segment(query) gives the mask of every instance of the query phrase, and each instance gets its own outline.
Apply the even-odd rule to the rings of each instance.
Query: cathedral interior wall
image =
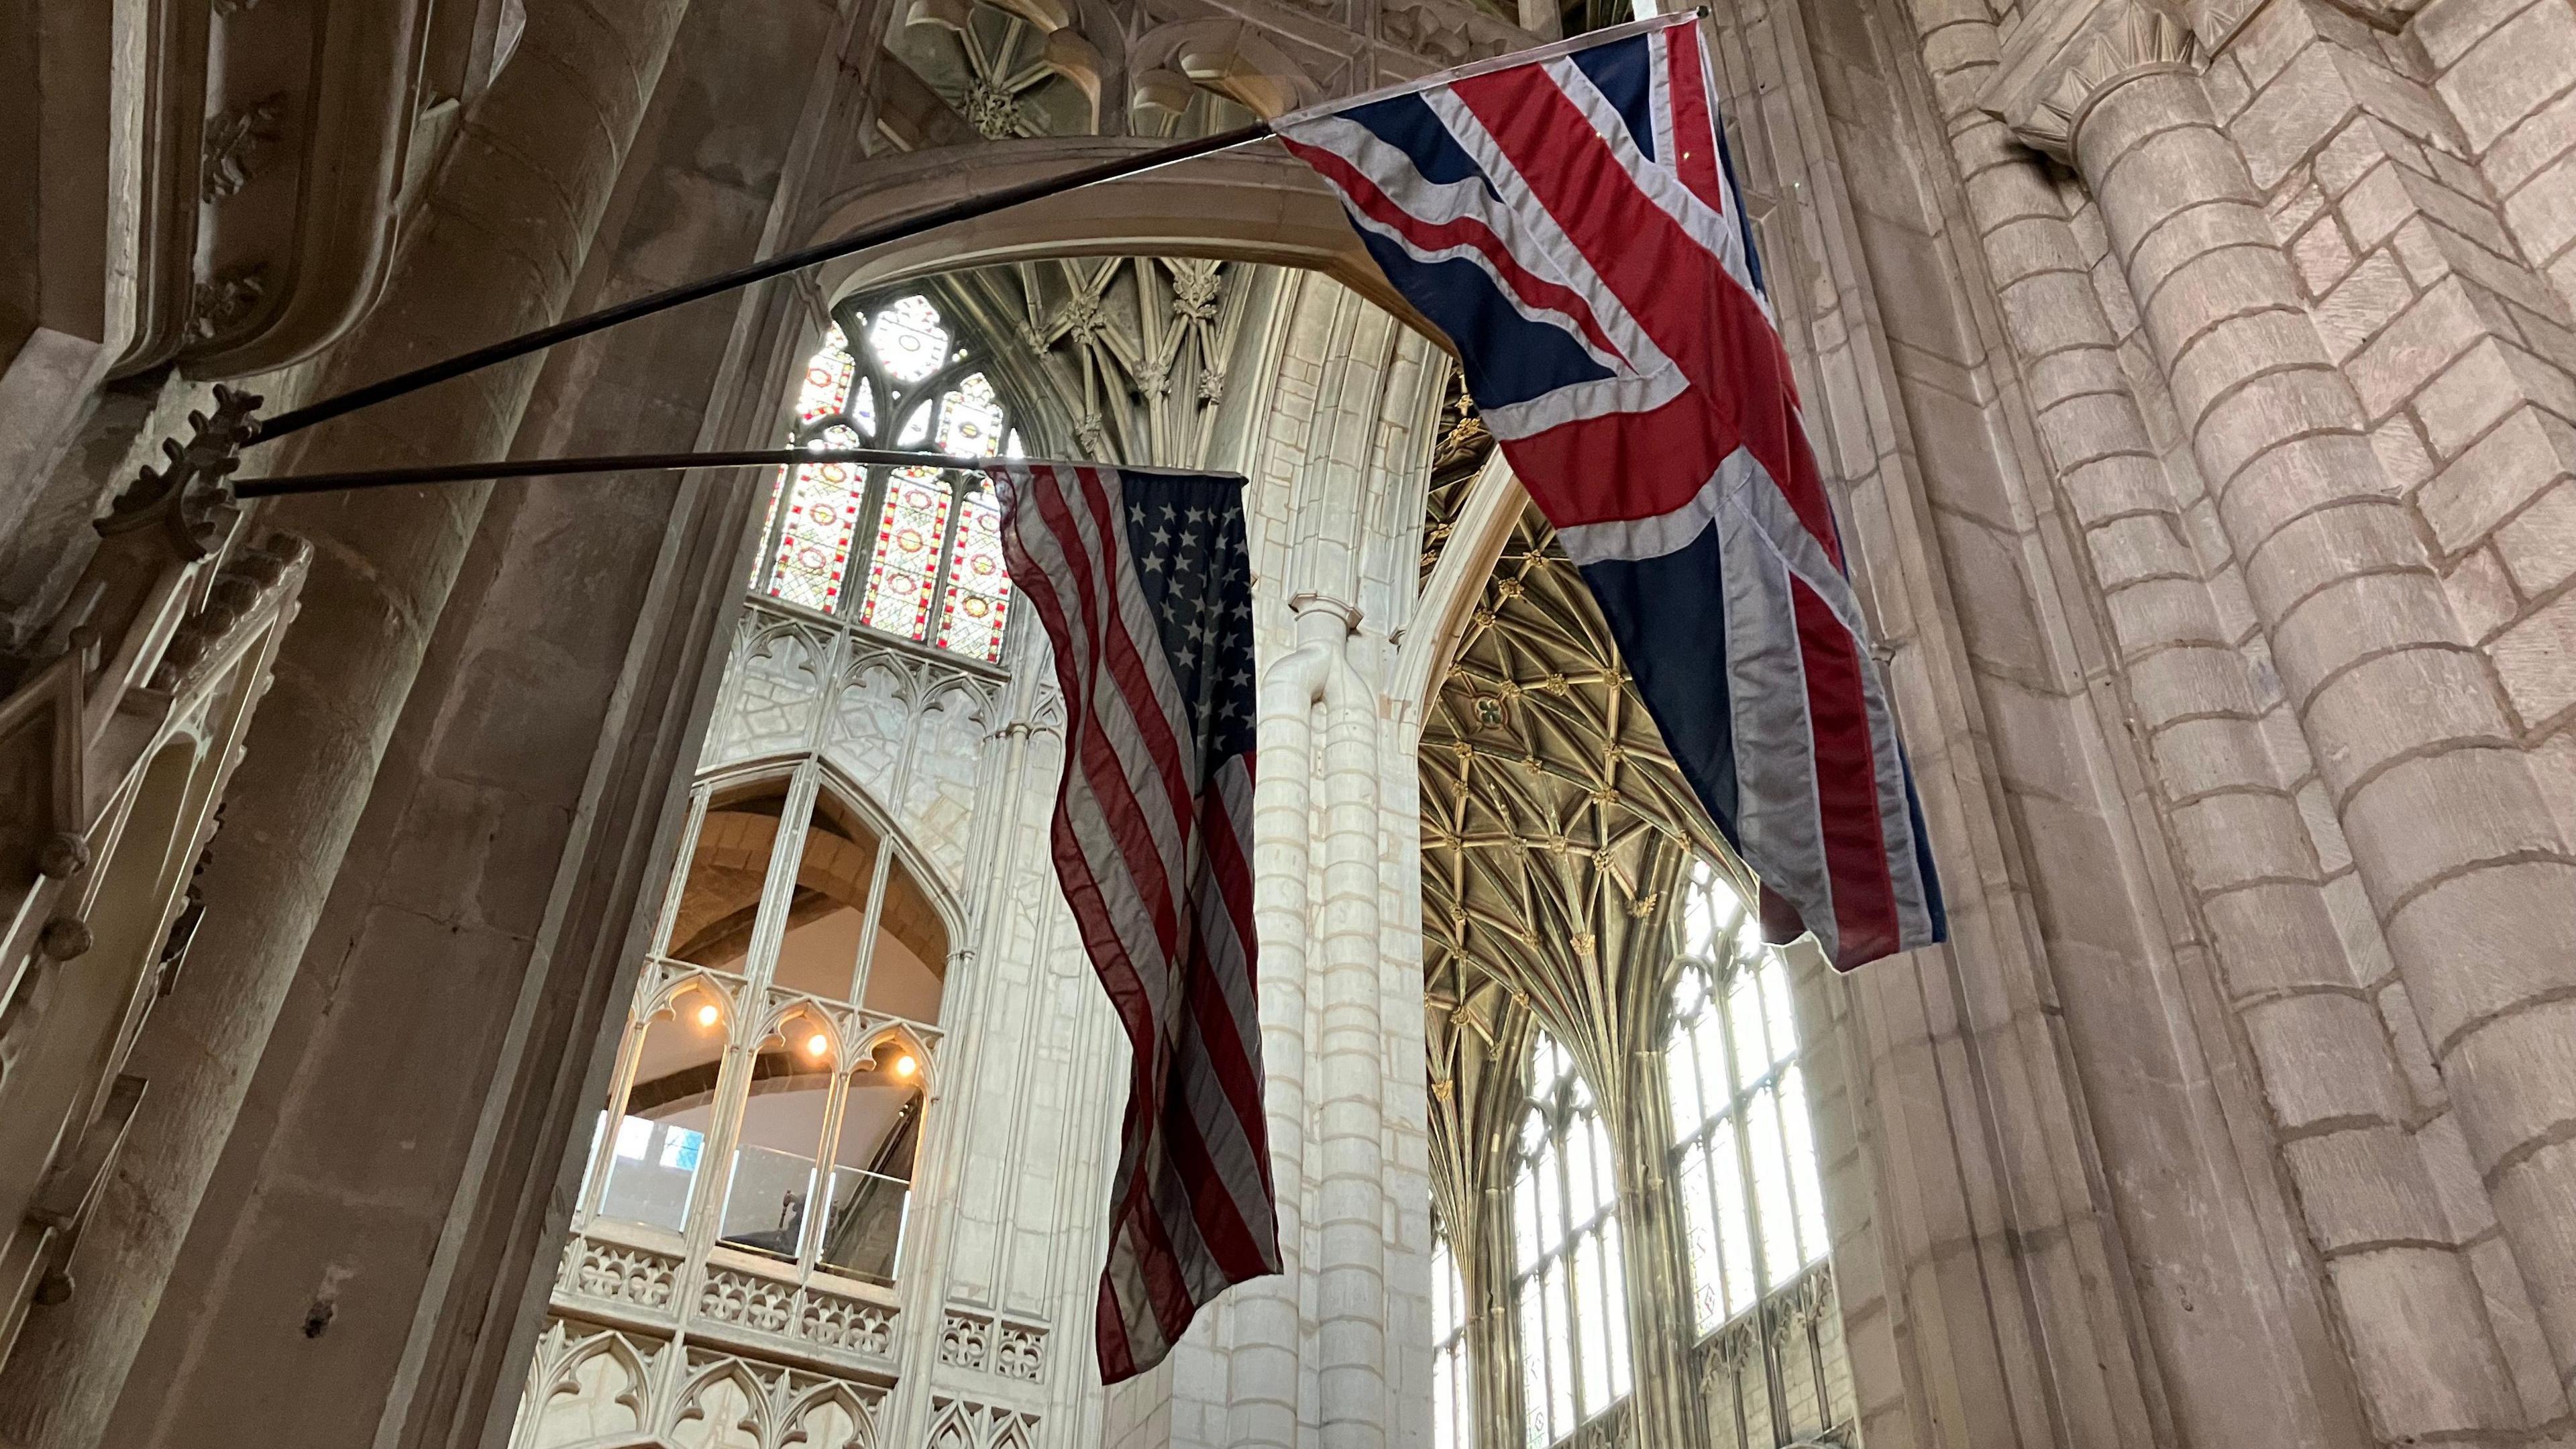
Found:
[[[622,475],[293,499],[163,557],[89,526],[227,382],[281,409],[531,326],[957,197],[1530,44],[1561,17],[1437,0],[1154,7],[803,0],[419,0],[392,24],[306,31],[344,124],[289,86],[291,124],[255,105],[256,50],[335,6],[269,2],[0,24],[0,114],[22,114],[0,249],[0,683],[27,700],[101,597],[123,612],[107,648],[195,753],[186,808],[147,810],[164,754],[108,740],[84,839],[116,890],[34,866],[43,831],[0,832],[0,1110],[42,1104],[60,1140],[0,1160],[0,1203],[37,1200],[86,1139],[97,1185],[0,1248],[0,1443],[473,1445],[1418,1446],[1434,1443],[1436,1251],[1457,1251],[1476,1302],[1511,1291],[1503,1155],[1533,1040],[1562,1038],[1595,1082],[1619,1152],[1634,1393],[1585,1443],[1726,1443],[1742,1338],[1700,1332],[1669,1170],[1665,998],[1618,967],[1672,912],[1687,829],[1613,869],[1609,845],[1530,960],[1467,982],[1426,861],[1454,848],[1432,779],[1485,697],[1464,661],[1546,553],[1506,467],[1449,468],[1451,358],[1370,268],[1326,190],[1284,156],[1244,151],[1020,209],[586,339],[254,449],[244,471],[773,444],[826,328],[914,294],[977,346],[1030,452],[1244,473],[1264,717],[1255,871],[1266,958],[1262,1028],[1288,1273],[1231,1293],[1152,1375],[1104,1393],[1086,1347],[1125,1067],[1048,858],[1063,706],[1028,620],[984,661],[768,600],[768,471]],[[1949,889],[1952,943],[1845,977],[1788,954],[1832,1254],[1816,1343],[1849,1381],[1837,1446],[2558,1444],[2572,1435],[2576,881],[2576,12],[2563,2],[1744,0],[1709,21],[1741,190]],[[698,989],[827,1025],[837,1070],[890,1042],[923,1074],[897,1275],[868,1283],[724,1243],[717,1199],[667,1231],[600,1211],[611,1112],[692,980],[670,926],[723,791],[776,789],[774,834],[834,801],[907,873],[947,950],[877,945],[892,995],[836,1002],[755,974]],[[1464,1329],[1481,1444],[1521,1443],[1529,1346],[1499,1305]],[[780,950],[800,878],[759,872],[760,923],[732,970]],[[122,973],[73,1014],[61,919]],[[0,749],[51,760],[14,703]],[[185,626],[210,664],[150,668]],[[79,1016],[82,1053],[27,1054]],[[711,1095],[705,1150],[735,1145]]]

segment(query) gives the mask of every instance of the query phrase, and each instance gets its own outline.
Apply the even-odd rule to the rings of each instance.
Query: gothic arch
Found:
[[[821,294],[831,300],[959,270],[1039,258],[1126,254],[1221,258],[1319,270],[1436,340],[1440,335],[1394,292],[1366,254],[1339,203],[1310,169],[1266,143],[1074,191],[879,247],[818,269]],[[827,203],[812,236],[819,241],[898,218],[922,215],[956,199],[958,167],[970,160],[982,189],[994,190],[1166,144],[1133,138],[1075,137],[999,141],[924,151],[883,163],[868,188],[843,193]]]

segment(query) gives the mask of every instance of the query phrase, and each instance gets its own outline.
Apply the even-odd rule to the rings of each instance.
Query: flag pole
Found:
[[[970,458],[930,451],[851,448],[782,447],[766,449],[711,450],[515,460],[279,475],[233,481],[231,495],[242,500],[470,481],[770,465],[805,466],[836,463],[978,471],[994,465],[1072,468],[1107,466],[1085,461],[998,457]],[[1204,472],[1114,465],[1123,473]]]
[[[1074,189],[1126,177],[1259,141],[1274,133],[1268,122],[1257,123],[1036,179],[942,205],[917,216],[862,228],[834,239],[587,313],[335,395],[256,424],[246,446],[271,441],[348,413],[487,367],[653,314],[861,251]],[[512,476],[484,472],[472,477]]]

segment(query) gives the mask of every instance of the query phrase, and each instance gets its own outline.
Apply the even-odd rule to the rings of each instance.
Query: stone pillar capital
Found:
[[[2198,52],[2193,32],[2182,16],[2155,0],[2067,0],[2032,13],[2014,32],[1982,100],[1983,108],[2006,124],[2023,143],[2071,167],[2078,165],[2077,149],[2082,123],[2099,102],[2128,81],[2151,75],[2192,70]]]

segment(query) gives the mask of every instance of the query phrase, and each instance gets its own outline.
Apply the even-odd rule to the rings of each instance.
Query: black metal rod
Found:
[[[768,465],[843,463],[948,469],[976,469],[986,461],[932,452],[874,449],[783,448],[609,455],[552,459],[504,460],[444,465],[285,475],[238,480],[232,491],[237,498],[247,499],[472,481],[623,472]],[[1014,463],[1049,461],[1012,459]]]
[[[959,200],[912,218],[884,224],[585,314],[330,397],[259,423],[250,444],[274,440],[347,413],[505,361],[630,321],[860,251],[1073,189],[1117,179],[1257,141],[1273,134],[1268,123],[1256,124],[1023,183],[988,194]],[[459,475],[466,478],[533,475],[487,471],[494,465],[470,465],[485,470]],[[246,484],[237,496],[273,496],[251,492]],[[567,471],[560,463],[544,471]]]

